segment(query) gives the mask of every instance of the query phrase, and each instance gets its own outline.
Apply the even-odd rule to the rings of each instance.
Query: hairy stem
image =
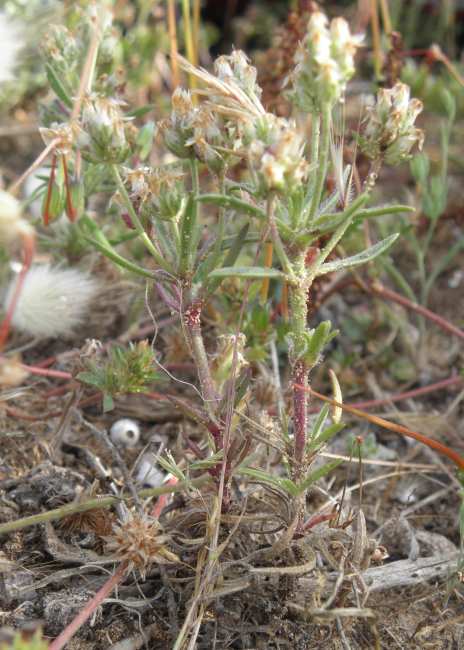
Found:
[[[213,419],[214,408],[214,404],[217,400],[217,394],[211,373],[209,362],[204,344],[201,328],[201,316],[202,304],[198,302],[193,302],[185,311],[183,317],[183,321],[186,328],[188,340],[191,348],[191,352],[197,371],[201,389],[202,396],[205,402],[208,413]]]
[[[305,262],[305,252],[299,252],[295,258],[293,264],[294,275],[299,279],[290,286],[290,330],[292,334],[294,350],[290,350],[290,360],[292,368],[293,414],[294,438],[294,479],[300,479],[303,473],[307,430],[308,384],[308,374],[310,369],[304,360],[297,355],[296,351],[304,348],[304,337],[306,332],[308,311],[307,302],[308,284],[304,279],[306,275]]]

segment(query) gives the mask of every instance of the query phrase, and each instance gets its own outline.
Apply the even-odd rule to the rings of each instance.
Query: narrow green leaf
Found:
[[[124,258],[114,250],[102,231],[86,214],[79,220],[79,227],[85,240],[110,259],[119,266],[127,270],[143,277],[153,279],[154,275],[149,271]],[[87,235],[89,232],[92,236]]]
[[[327,419],[330,407],[328,404],[325,404],[320,411],[313,426],[310,434],[308,437],[308,446],[315,440],[318,438]]]
[[[48,63],[45,64],[47,78],[50,86],[57,96],[69,109],[73,109],[73,103],[62,83],[56,74],[52,66]]]
[[[251,215],[261,219],[267,219],[266,213],[261,209],[256,206],[251,204],[236,197],[232,196],[217,194],[202,194],[197,197],[197,201],[216,205],[224,208],[235,209],[236,211]]]
[[[295,497],[298,493],[298,489],[294,482],[289,479],[282,477],[282,478],[273,476],[261,470],[253,468],[246,467],[240,469],[240,474],[248,476],[253,479],[284,491]]]
[[[147,104],[147,105],[131,110],[124,115],[127,117],[136,118],[141,117],[153,110],[156,106],[153,104]]]
[[[316,277],[337,271],[343,268],[348,268],[364,264],[374,259],[383,253],[394,244],[399,235],[397,232],[358,254],[342,259],[322,264],[316,274]]]
[[[337,423],[331,425],[322,431],[318,436],[311,440],[308,446],[308,450],[312,452],[317,450],[330,439],[337,434],[345,427],[345,423]]]
[[[325,464],[316,470],[310,472],[307,476],[297,487],[300,494],[310,487],[310,486],[323,477],[330,473],[339,465],[343,462],[343,459],[337,459]]]
[[[267,278],[282,279],[286,277],[283,272],[272,268],[256,267],[225,267],[212,271],[209,275],[210,278],[222,278],[233,277],[255,279],[262,279]]]

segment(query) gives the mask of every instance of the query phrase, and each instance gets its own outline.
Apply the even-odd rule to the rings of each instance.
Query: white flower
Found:
[[[4,12],[0,12],[0,83],[14,79],[14,69],[18,60],[18,54],[23,45],[23,41],[18,26],[8,18]]]
[[[36,338],[70,336],[78,325],[82,323],[88,315],[88,311],[97,292],[98,282],[86,274],[76,269],[67,269],[55,268],[48,265],[38,265],[31,268],[25,275],[24,282],[15,307],[12,320],[12,326],[22,332]],[[13,298],[18,280],[14,278],[8,287],[4,303],[5,311]]]

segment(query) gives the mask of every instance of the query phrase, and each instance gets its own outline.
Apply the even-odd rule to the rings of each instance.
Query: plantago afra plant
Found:
[[[100,78],[98,50],[77,111],[70,98],[80,94],[73,80],[74,59],[67,56],[63,45],[49,51],[55,90],[67,107],[59,125],[49,122],[47,136],[65,149],[69,175],[81,174],[86,196],[82,201],[77,227],[89,243],[123,269],[144,278],[155,293],[178,318],[197,373],[201,406],[177,398],[176,405],[203,426],[209,450],[208,472],[225,486],[223,506],[227,507],[229,483],[235,471],[281,488],[296,499],[300,511],[308,486],[336,466],[332,462],[312,472],[309,467],[324,443],[342,427],[338,420],[327,428],[328,409],[324,408],[311,431],[308,422],[309,377],[312,369],[321,362],[327,344],[337,335],[329,321],[311,325],[307,294],[316,278],[368,262],[387,250],[397,238],[396,233],[348,258],[336,259],[333,254],[348,229],[371,217],[408,211],[406,206],[368,207],[380,162],[396,163],[408,158],[411,148],[422,143],[422,133],[413,125],[420,108],[405,86],[381,92],[359,141],[376,165],[361,191],[353,192],[351,167],[343,162],[343,152],[335,145],[333,113],[343,104],[347,84],[355,72],[355,56],[364,39],[351,33],[348,24],[340,17],[329,22],[321,11],[311,14],[307,35],[296,52],[294,69],[288,77],[285,88],[297,111],[310,117],[312,128],[310,143],[295,120],[282,118],[264,110],[256,71],[241,50],[215,60],[213,74],[179,57],[178,64],[195,82],[195,97],[185,88],[174,90],[170,116],[156,125],[171,158],[167,164],[148,165],[146,132],[138,130],[122,96]],[[243,310],[236,320],[230,314],[216,349],[208,349],[203,332],[203,313],[234,282],[243,300],[259,301],[259,288],[264,280],[288,288],[289,302],[285,341],[292,401],[290,417],[281,411],[280,428],[288,475],[279,479],[249,465],[250,441],[237,415],[247,406],[251,390]],[[110,192],[108,211],[126,226],[126,237],[110,238],[113,223],[94,218],[86,207],[93,192]],[[107,15],[92,24],[97,44],[110,27]],[[136,238],[152,259],[148,264],[140,253],[135,261],[127,253]],[[274,264],[259,264],[262,245],[272,244]],[[332,171],[336,177],[335,191],[327,192],[327,180]],[[98,381],[106,385],[110,379],[107,366]],[[76,40],[76,52],[85,50]]]

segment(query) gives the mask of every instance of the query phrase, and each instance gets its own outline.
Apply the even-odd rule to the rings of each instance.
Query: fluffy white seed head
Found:
[[[129,447],[133,447],[137,445],[140,437],[140,429],[138,423],[134,420],[127,418],[117,420],[113,423],[110,429],[110,438],[114,444]]]
[[[0,190],[0,245],[4,245],[8,246],[24,236],[32,236],[34,231],[32,227],[22,218],[22,213],[19,201],[13,196],[6,191]]]
[[[48,265],[33,266],[26,274],[21,291],[15,307],[12,322],[14,328],[26,334],[36,338],[59,337],[69,337],[86,318],[92,302],[98,290],[98,282],[86,274],[76,269],[67,269],[55,268]],[[4,305],[6,310],[13,298],[17,283],[17,278],[14,278],[7,289]]]
[[[0,12],[0,83],[14,79],[14,70],[18,60],[18,54],[23,44],[19,28],[4,12]]]

